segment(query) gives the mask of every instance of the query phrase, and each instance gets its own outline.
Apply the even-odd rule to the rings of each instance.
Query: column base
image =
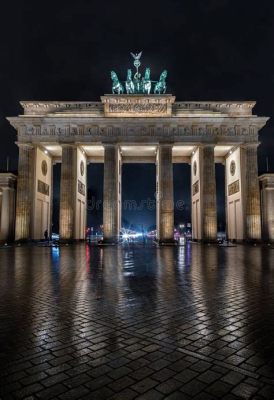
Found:
[[[118,244],[118,240],[115,238],[106,238],[108,239],[103,238],[103,239],[98,241],[98,245],[116,245]]]
[[[192,243],[207,244],[218,244],[218,243],[217,239],[211,240],[213,239],[207,240],[209,239],[192,239],[191,241]]]
[[[169,245],[173,246],[178,245],[178,242],[176,240],[172,239],[157,239],[156,242],[158,245]]]
[[[260,239],[246,239],[243,241],[245,244],[249,244],[254,245],[261,244],[264,242]]]
[[[201,242],[203,244],[218,244],[218,243],[217,239],[202,239]]]

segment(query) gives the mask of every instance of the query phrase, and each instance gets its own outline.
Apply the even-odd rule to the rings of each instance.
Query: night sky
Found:
[[[89,0],[42,2],[29,0],[25,2],[17,1],[1,3],[0,46],[1,55],[0,70],[0,169],[5,169],[7,155],[10,159],[10,168],[15,170],[17,165],[16,133],[4,118],[21,113],[19,100],[83,100],[98,101],[101,94],[111,92],[110,70],[114,69],[122,80],[132,63],[129,53],[143,50],[142,67],[150,66],[154,80],[165,67],[168,71],[168,92],[176,96],[177,100],[256,100],[255,114],[273,117],[274,110],[274,1],[211,0],[187,1],[182,0],[156,1],[93,1]],[[123,171],[123,198],[147,198],[153,195],[155,187],[154,165],[126,165]],[[189,218],[189,170],[187,165],[175,165],[174,170],[175,200],[183,198],[187,207],[180,213],[175,213],[175,223]],[[266,156],[269,162],[269,171],[274,171],[274,149],[273,122],[271,119],[260,134],[259,161],[260,172],[266,172]],[[102,196],[102,166],[89,166],[89,177],[90,195]],[[141,216],[137,213],[124,213],[123,217],[128,223],[151,225],[155,222],[154,212],[144,211]],[[222,187],[221,182],[223,171],[217,167],[218,204],[220,211],[223,203]],[[100,223],[100,212],[96,212],[94,224]],[[132,187],[133,180],[138,191]],[[54,176],[59,176],[57,168]]]

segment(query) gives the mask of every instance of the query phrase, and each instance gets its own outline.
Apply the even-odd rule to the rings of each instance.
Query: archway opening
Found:
[[[217,234],[219,238],[225,238],[226,234],[226,217],[225,194],[225,167],[224,165],[220,163],[216,163],[215,165],[216,183],[216,192],[217,214]]]
[[[52,232],[51,232],[53,239],[58,238],[59,232],[59,226],[60,204],[60,192],[61,172],[61,162],[53,164],[52,170],[53,182],[52,203]]]
[[[191,173],[191,166],[187,163],[174,163],[173,166],[174,197],[174,220],[175,236],[178,240],[180,237],[191,238]]]
[[[101,238],[102,234],[103,222],[103,196],[104,174],[104,163],[89,163],[87,166],[87,229],[87,236],[94,239]]]
[[[134,236],[135,232],[140,237],[147,236],[151,237],[155,234],[156,226],[156,200],[155,196],[156,188],[156,167],[155,163],[124,163],[122,169],[122,230],[125,234],[130,233]]]

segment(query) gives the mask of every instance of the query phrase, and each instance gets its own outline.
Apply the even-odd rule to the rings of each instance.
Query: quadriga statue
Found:
[[[117,75],[114,71],[111,71],[111,78],[113,82],[112,85],[112,93],[115,94],[122,94],[124,93],[124,89],[122,84],[120,82]]]
[[[154,89],[154,93],[157,94],[161,94],[166,92],[167,85],[166,84],[167,70],[165,70],[161,73],[159,81],[156,84]]]
[[[127,75],[127,79],[125,83],[126,90],[127,94],[133,94],[134,92],[134,84],[132,78],[132,73],[131,69],[128,69]]]

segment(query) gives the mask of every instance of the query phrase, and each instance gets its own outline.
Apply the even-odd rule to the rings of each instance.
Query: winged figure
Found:
[[[130,53],[134,59],[135,60],[140,60],[142,54],[142,50],[140,53],[135,53],[137,54],[131,53],[133,52]]]

